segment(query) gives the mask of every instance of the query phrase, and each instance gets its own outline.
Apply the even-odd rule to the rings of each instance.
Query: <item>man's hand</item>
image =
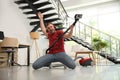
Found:
[[[40,12],[38,12],[38,16],[40,20],[43,19],[43,14]]]

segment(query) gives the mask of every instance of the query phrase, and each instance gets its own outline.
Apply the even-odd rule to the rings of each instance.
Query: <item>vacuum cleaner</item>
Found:
[[[89,66],[93,66],[94,64],[93,60],[90,58],[84,58],[80,56],[74,59],[75,62],[76,60],[80,59],[79,62],[80,65],[85,67]]]

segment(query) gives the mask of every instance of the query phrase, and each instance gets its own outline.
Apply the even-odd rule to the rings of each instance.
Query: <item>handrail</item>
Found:
[[[109,43],[109,47],[105,50],[107,53],[110,54],[111,56],[114,56],[117,57],[117,56],[120,56],[119,52],[120,53],[120,39],[119,39],[113,36],[113,35],[110,35],[111,34],[106,33],[94,28],[81,22],[79,22],[80,26],[83,25],[84,29],[81,31],[78,32],[78,34],[77,33],[75,33],[75,36],[81,37],[80,38],[83,37],[84,40],[86,40],[86,41],[91,43],[92,42],[92,38],[93,38],[94,31],[95,31],[100,34],[98,36],[100,36],[101,38],[104,38],[105,35],[106,41]],[[91,39],[91,42],[87,40],[88,38],[85,37],[89,37],[89,39]],[[91,32],[89,35],[86,32]],[[90,28],[90,30],[87,29],[87,28]],[[102,36],[100,36],[102,34]],[[92,30],[90,31],[90,30]],[[93,30],[95,30],[93,31]],[[84,30],[84,31],[83,30]],[[77,31],[76,31],[77,32]],[[80,33],[80,34],[79,33]],[[78,34],[79,34],[79,35]],[[104,40],[105,40],[105,39]]]
[[[59,0],[48,0],[54,3],[57,2],[57,3],[61,5],[59,7],[57,4],[53,4],[55,5],[55,7],[59,8],[61,6],[62,7],[61,10],[62,8],[64,12],[68,17],[68,15],[61,1]]]
[[[64,11],[67,16],[68,17],[69,17],[61,1],[59,0],[58,0]]]
[[[119,39],[114,36],[104,32],[95,28],[93,28],[93,27],[83,23],[84,22],[80,22],[80,23],[85,25],[99,32],[107,35],[113,38],[120,40],[120,39]]]
[[[61,1],[59,0],[47,0],[49,1],[53,4],[56,9],[58,13],[58,17],[62,18],[62,20],[67,20],[67,17],[69,17]]]

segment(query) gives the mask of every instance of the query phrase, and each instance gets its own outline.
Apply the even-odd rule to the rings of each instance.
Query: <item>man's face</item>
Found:
[[[46,30],[50,33],[54,33],[55,32],[55,28],[53,24],[49,24],[46,29],[48,29]]]

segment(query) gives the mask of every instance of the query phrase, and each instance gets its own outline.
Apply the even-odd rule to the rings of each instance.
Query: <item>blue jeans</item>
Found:
[[[42,67],[48,66],[53,62],[61,62],[62,63],[69,68],[74,69],[76,67],[75,62],[71,59],[73,58],[71,58],[64,52],[59,52],[61,53],[51,54],[47,54],[39,58],[34,62],[32,66],[34,69],[38,69]]]

